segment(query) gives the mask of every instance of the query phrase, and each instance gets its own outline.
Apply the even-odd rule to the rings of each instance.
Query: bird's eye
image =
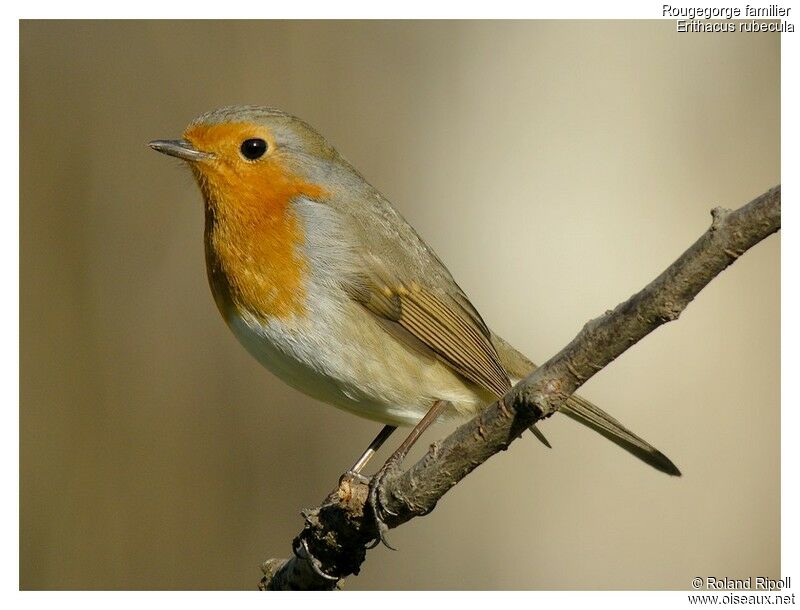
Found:
[[[241,153],[246,159],[253,160],[258,159],[264,155],[267,149],[267,144],[265,140],[260,138],[251,138],[242,142],[240,149]]]

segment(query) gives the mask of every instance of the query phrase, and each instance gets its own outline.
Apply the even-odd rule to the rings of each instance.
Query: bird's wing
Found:
[[[426,287],[419,282],[387,272],[387,266],[376,262],[374,258],[358,273],[351,275],[345,286],[350,296],[378,318],[393,335],[424,354],[433,355],[472,382],[498,396],[503,395],[512,387],[491,340],[491,334],[477,312],[453,281],[447,292]]]
[[[434,252],[386,199],[365,183],[361,184],[366,189],[357,201],[343,202],[338,208],[343,215],[349,242],[359,244],[352,252],[347,271],[338,278],[349,295],[369,312],[396,338],[425,356],[437,358],[468,380],[498,397],[503,395],[512,387],[491,340],[491,333],[472,304]]]

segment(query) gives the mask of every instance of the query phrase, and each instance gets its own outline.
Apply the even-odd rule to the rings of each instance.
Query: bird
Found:
[[[385,425],[347,473],[360,478],[364,466],[398,426],[414,426],[411,434],[386,463],[401,461],[422,430],[435,421],[472,417],[502,396],[537,367],[489,327],[438,256],[386,198],[313,127],[292,114],[267,106],[228,106],[204,113],[189,122],[180,139],[150,141],[150,148],[187,162],[202,195],[205,217],[204,243],[207,277],[216,306],[230,330],[249,353],[282,381],[315,399]],[[681,473],[669,458],[589,401],[572,394],[558,411],[595,431],[659,471],[678,477]],[[531,431],[550,446],[536,427]]]

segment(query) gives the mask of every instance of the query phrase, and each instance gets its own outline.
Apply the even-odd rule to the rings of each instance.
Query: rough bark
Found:
[[[532,424],[553,414],[564,400],[595,374],[633,345],[664,323],[675,320],[701,289],[751,247],[780,229],[781,189],[779,185],[737,210],[712,209],[712,225],[693,245],[651,283],[612,310],[589,322],[567,346],[509,391],[505,396],[441,441],[434,443],[423,457],[408,470],[386,478],[379,496],[387,525],[392,528],[431,511],[442,496],[475,468],[498,452],[504,450]],[[345,480],[319,507],[304,511],[305,527],[293,542],[294,556],[287,560],[271,559],[262,565],[261,589],[336,589],[341,579],[357,573],[377,535],[372,508],[367,501],[368,486],[360,482]]]

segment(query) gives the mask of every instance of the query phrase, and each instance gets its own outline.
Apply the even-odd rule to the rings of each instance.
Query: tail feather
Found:
[[[542,432],[538,428],[534,423],[529,428],[533,434],[542,444],[548,448],[552,449],[552,446],[548,440]]]
[[[626,428],[617,420],[580,396],[573,395],[560,407],[560,412],[595,431],[635,456],[658,470],[674,476],[680,476],[681,473],[671,460],[658,450]],[[492,334],[492,341],[509,376],[513,380],[523,378],[532,372],[537,366],[497,335]]]
[[[681,472],[670,459],[658,450],[623,426],[620,422],[597,407],[579,396],[573,395],[560,407],[560,412],[597,432],[606,438],[658,470],[674,476],[681,476]]]

